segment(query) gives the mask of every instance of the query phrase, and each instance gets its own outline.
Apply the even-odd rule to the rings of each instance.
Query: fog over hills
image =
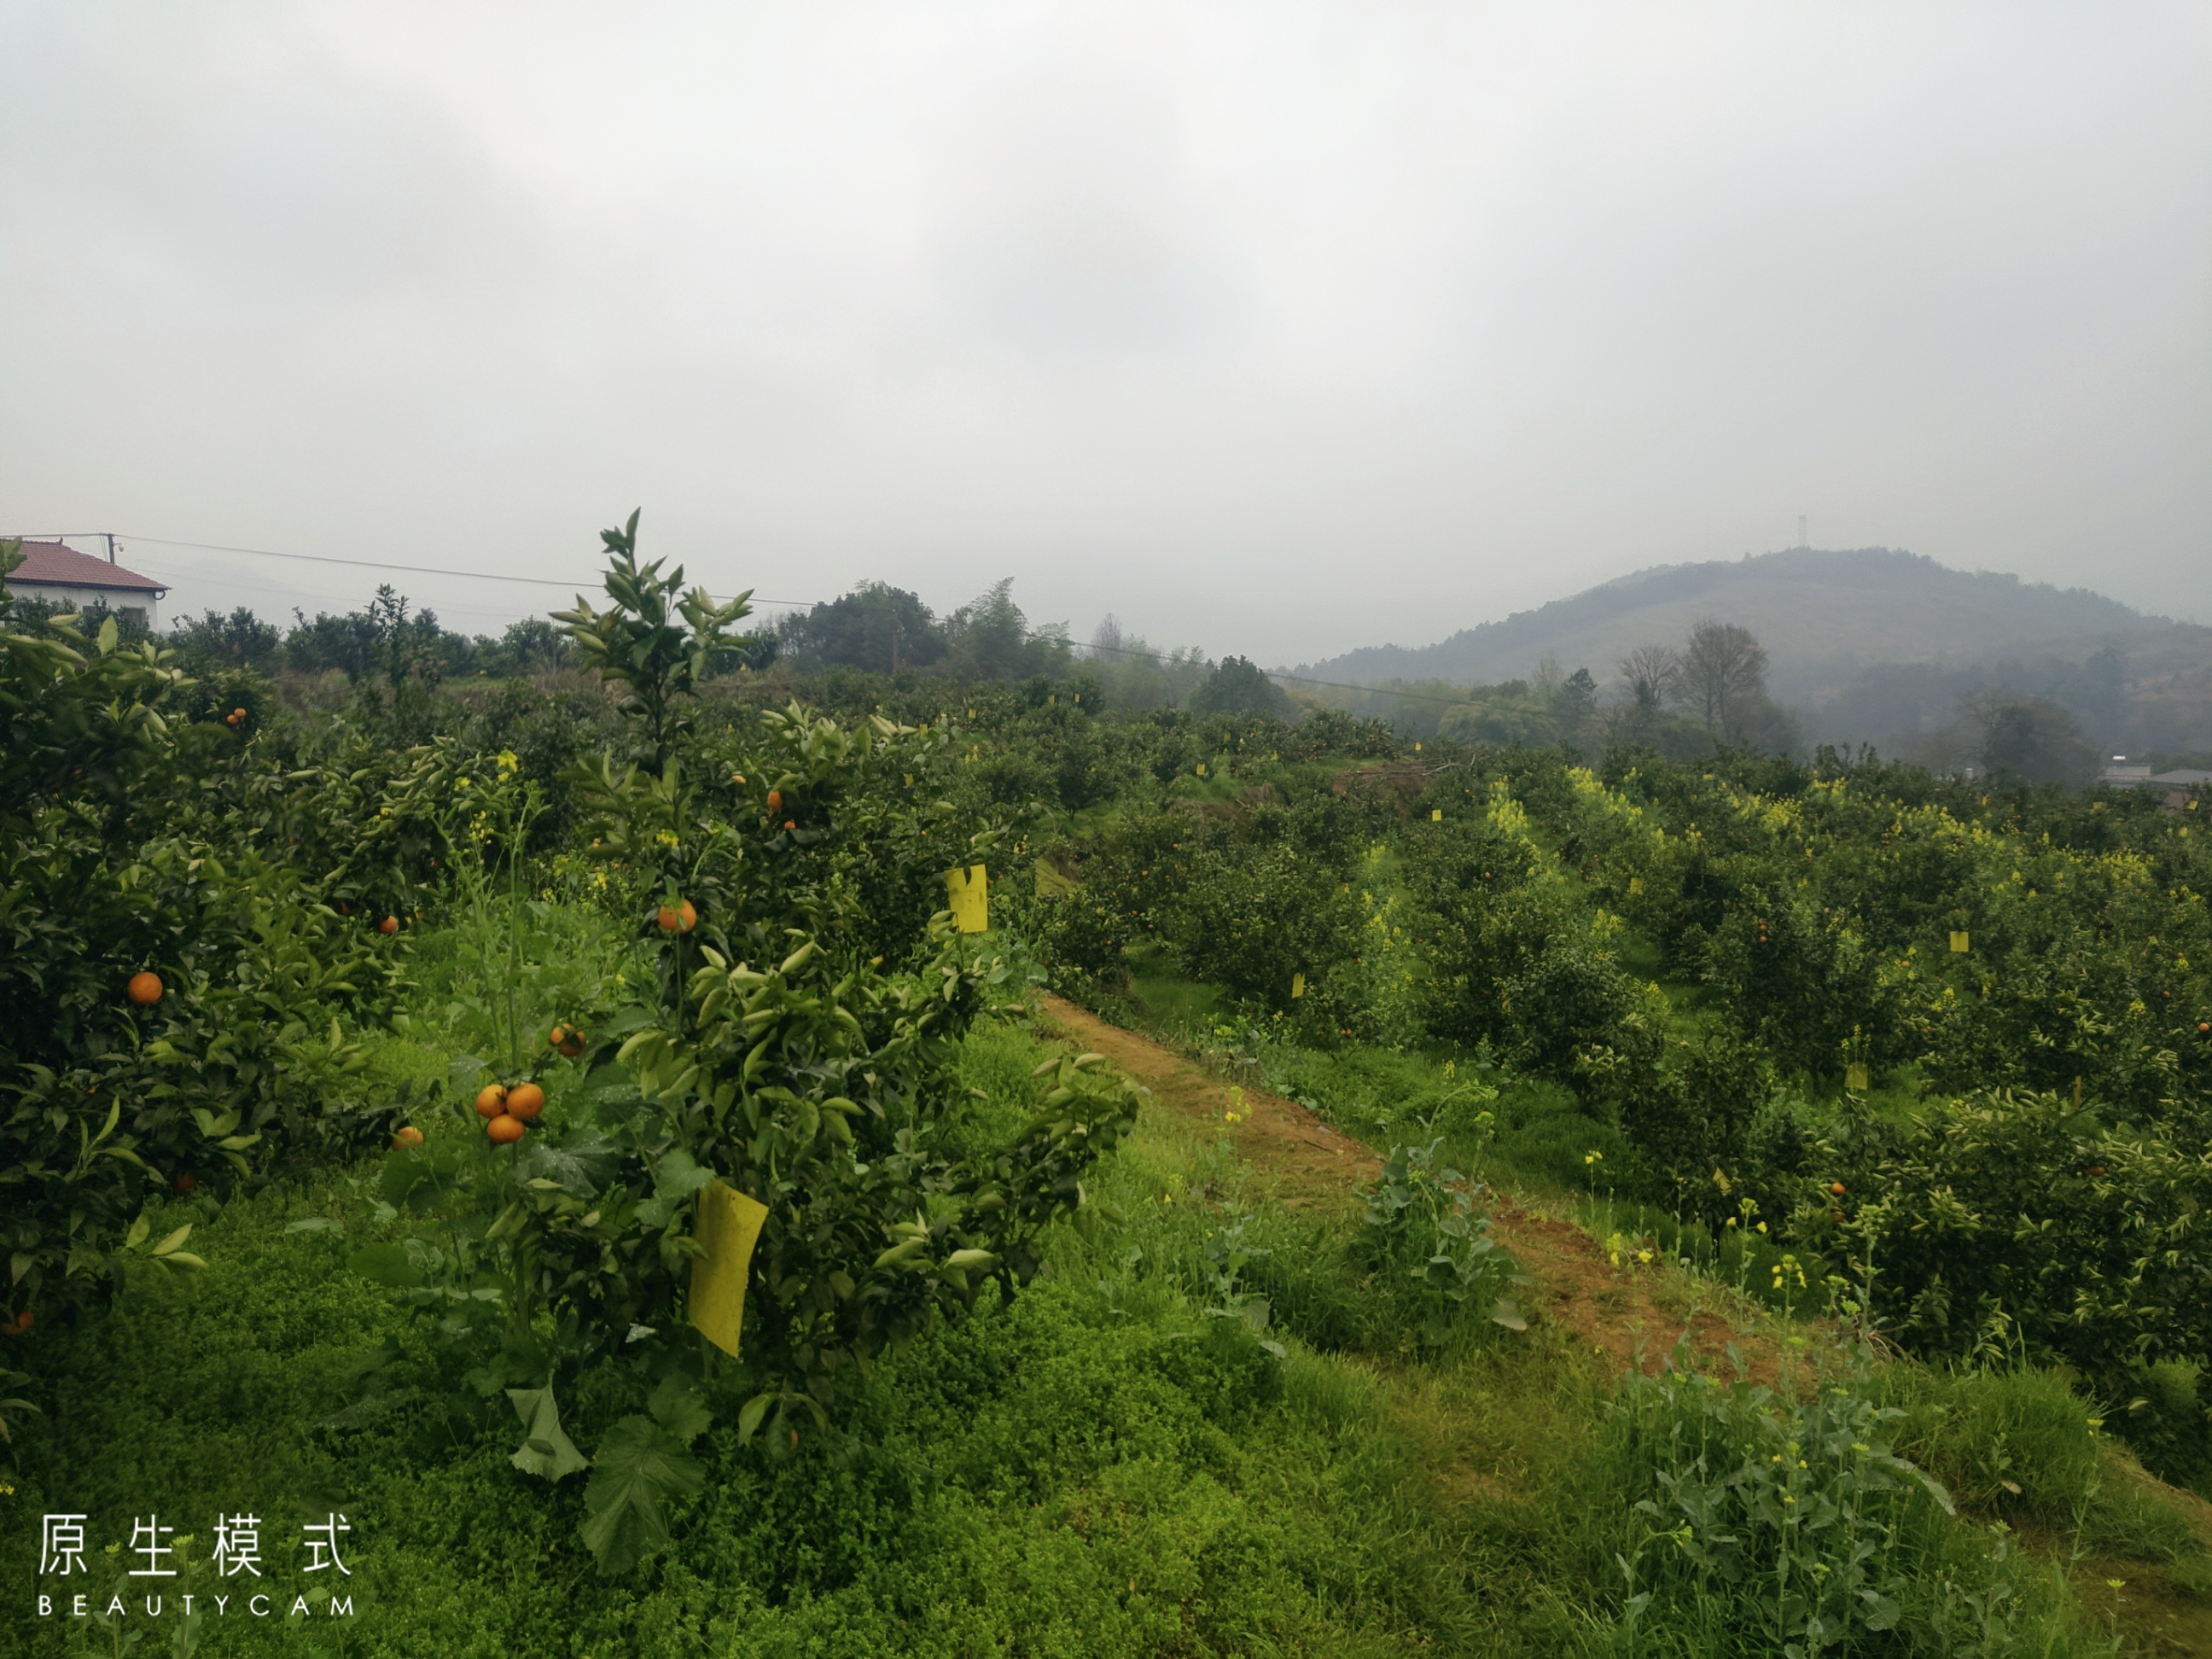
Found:
[[[1882,548],[1834,550],[1799,548],[1736,560],[1655,567],[1419,647],[1370,647],[1295,670],[1317,678],[1370,685],[1422,679],[1481,685],[1528,677],[1547,655],[1569,670],[1586,665],[1601,688],[1615,679],[1614,665],[1639,645],[1679,642],[1699,617],[1747,627],[1769,652],[1769,691],[1800,712],[1808,740],[1899,742],[1949,720],[1960,696],[1989,684],[2007,684],[2058,701],[2074,712],[2094,742],[2189,750],[2212,744],[2212,629],[2144,613],[2087,589],[2027,583],[2008,574],[1957,571],[1908,551]]]

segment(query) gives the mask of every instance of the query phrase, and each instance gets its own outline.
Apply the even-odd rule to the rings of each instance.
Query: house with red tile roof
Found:
[[[100,603],[120,616],[136,612],[150,631],[159,632],[158,604],[167,587],[114,562],[82,553],[61,542],[22,541],[23,562],[3,579],[8,590],[21,598],[46,599],[78,612]]]

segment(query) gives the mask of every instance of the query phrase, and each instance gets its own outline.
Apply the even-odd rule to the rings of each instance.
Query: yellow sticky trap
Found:
[[[1441,822],[1443,816],[1440,808],[1432,809],[1432,822]]]
[[[1968,931],[1953,930],[1949,933],[1950,951],[1954,953],[1968,953],[1970,947]]]
[[[965,933],[985,932],[988,927],[986,867],[979,863],[963,871],[957,869],[946,872],[945,879],[951,908],[959,932]]]
[[[694,1259],[689,1297],[690,1322],[712,1343],[734,1357],[738,1356],[750,1259],[769,1211],[764,1205],[718,1181],[699,1191],[695,1237],[706,1254]]]
[[[1291,995],[1293,1000],[1303,998],[1305,988],[1305,979],[1303,972],[1294,973],[1291,991]]]
[[[1206,775],[1206,766],[1203,762],[1196,764],[1196,775],[1202,777]]]
[[[1867,1064],[1861,1062],[1847,1064],[1845,1084],[1847,1090],[1863,1093],[1868,1091],[1869,1085],[1869,1069]]]

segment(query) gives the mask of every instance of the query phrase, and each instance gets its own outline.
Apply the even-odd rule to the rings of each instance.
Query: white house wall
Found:
[[[159,633],[158,595],[144,590],[69,586],[42,583],[9,581],[7,586],[9,592],[25,599],[38,599],[81,611],[102,602],[114,611],[139,611],[150,630]]]

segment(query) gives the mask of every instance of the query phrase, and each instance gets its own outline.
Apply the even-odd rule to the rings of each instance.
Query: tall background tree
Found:
[[[1286,694],[1266,673],[1245,658],[1232,656],[1224,659],[1190,698],[1191,714],[1200,716],[1224,714],[1260,714],[1286,720],[1295,718],[1296,711]]]
[[[1578,745],[1583,742],[1596,712],[1597,692],[1595,680],[1586,667],[1579,666],[1560,684],[1553,698],[1553,714],[1562,738],[1569,744]]]
[[[1725,741],[1731,732],[1732,716],[1747,714],[1752,705],[1764,701],[1767,653],[1747,628],[1705,617],[1692,625],[1680,658],[1673,696],[1697,714],[1710,733]]]
[[[2082,738],[2077,722],[2066,709],[2046,699],[2003,688],[1976,693],[1962,701],[1961,717],[1967,735],[1966,750],[1986,771],[2035,783],[2085,784],[2096,775],[2098,751]]]

